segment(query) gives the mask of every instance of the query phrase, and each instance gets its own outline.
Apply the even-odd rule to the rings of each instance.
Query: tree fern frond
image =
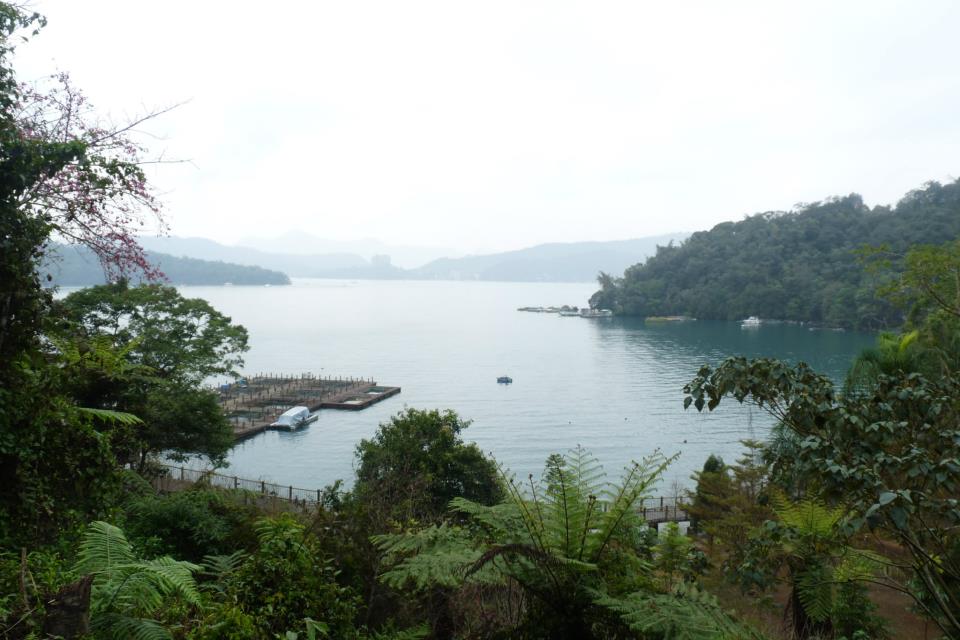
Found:
[[[235,572],[242,564],[247,557],[247,553],[241,550],[227,555],[205,555],[200,566],[202,574],[220,579]]]
[[[585,558],[590,561],[596,561],[613,538],[624,530],[624,525],[629,523],[637,505],[642,499],[649,497],[651,488],[658,482],[663,472],[678,456],[678,453],[668,459],[658,452],[626,468],[626,475],[619,485],[614,485],[612,490],[606,493],[608,504],[607,508],[598,519],[595,535],[590,535],[591,544]]]
[[[134,414],[119,411],[86,407],[75,407],[76,411],[83,415],[93,418],[102,422],[120,424],[128,426],[143,424],[142,420]]]
[[[886,569],[887,560],[881,555],[872,551],[857,549],[850,549],[844,555],[834,571],[834,581],[839,582],[847,582],[869,580]]]
[[[465,582],[466,569],[477,561],[482,552],[477,548],[469,533],[460,528],[440,524],[416,532],[373,536],[371,540],[384,555],[385,563],[393,566],[379,576],[381,581],[397,589],[411,583],[419,590],[431,586],[457,587]],[[473,578],[477,581],[498,581],[499,577],[491,572],[485,572]]]
[[[517,504],[512,501],[489,506],[458,497],[450,501],[450,509],[468,516],[472,521],[482,526],[491,537],[498,539],[508,538],[513,539],[523,536],[524,528],[521,514]]]
[[[168,630],[155,620],[126,616],[115,613],[105,613],[93,617],[91,621],[91,629],[98,638],[108,638],[112,640],[171,640],[172,636]]]
[[[591,452],[578,444],[577,447],[569,451],[565,457],[568,466],[572,475],[575,480],[580,494],[584,496],[598,495],[606,484],[606,473],[599,461]]]
[[[771,502],[776,514],[785,525],[794,529],[802,536],[808,536],[823,539],[830,538],[845,515],[845,511],[843,507],[830,508],[821,501],[810,496],[798,502],[792,502],[783,496],[775,493],[771,497]]]
[[[469,576],[481,570],[497,559],[504,556],[521,557],[531,561],[536,566],[542,568],[565,569],[572,569],[583,572],[590,572],[597,571],[596,565],[590,564],[544,552],[533,546],[522,544],[507,544],[489,547],[475,562],[466,569],[466,575]]]
[[[613,612],[633,631],[646,635],[681,640],[759,640],[760,636],[747,626],[738,623],[722,610],[714,597],[693,588],[682,588],[674,594],[661,594],[638,592],[619,597],[595,593],[594,603]]]
[[[829,618],[833,608],[833,578],[831,570],[827,565],[815,564],[797,574],[795,584],[797,594],[805,612],[814,622],[822,622]]]
[[[254,524],[254,529],[261,545],[276,539],[288,539],[302,536],[304,529],[303,525],[288,517],[279,517],[275,518],[266,517],[258,519]]]
[[[95,576],[91,591],[91,624],[100,631],[98,635],[111,638],[169,638],[170,634],[157,622],[141,617],[158,610],[168,596],[177,595],[192,604],[199,604],[200,597],[192,574],[201,568],[194,564],[165,557],[143,562],[136,558],[128,541],[120,529],[106,522],[96,521],[89,525],[81,542],[74,570],[82,574]]]
[[[108,570],[117,565],[133,563],[135,559],[132,548],[121,529],[102,521],[96,521],[89,524],[81,542],[78,554],[78,559],[73,570],[81,574],[92,574]]]

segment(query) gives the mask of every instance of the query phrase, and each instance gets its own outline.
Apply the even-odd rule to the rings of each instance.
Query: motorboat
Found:
[[[511,377],[507,376],[501,376],[497,378],[497,383],[502,384],[511,384],[513,381]]]
[[[317,420],[319,416],[310,412],[309,408],[302,406],[296,406],[289,409],[279,416],[277,420],[270,425],[271,428],[286,430],[294,430],[305,426]]]
[[[757,316],[751,316],[741,321],[741,328],[758,327],[763,323]]]

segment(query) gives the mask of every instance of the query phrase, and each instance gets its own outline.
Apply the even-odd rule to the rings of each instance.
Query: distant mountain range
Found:
[[[178,257],[148,250],[148,257],[167,277],[172,285],[222,285],[228,283],[238,285],[281,285],[290,284],[289,278],[283,273],[259,267],[185,257]],[[85,247],[72,245],[54,244],[48,254],[48,260],[40,269],[44,282],[48,273],[52,279],[48,282],[53,286],[90,286],[104,283],[105,279],[100,263],[90,250]]]
[[[394,265],[392,255],[373,256],[371,260],[349,253],[303,253],[306,247],[312,247],[310,241],[287,242],[287,246],[296,246],[297,252],[270,252],[242,246],[227,246],[204,238],[144,237],[139,240],[146,249],[171,255],[224,261],[244,265],[254,265],[283,272],[292,277],[383,279],[438,279],[560,282],[594,281],[599,272],[622,273],[625,268],[655,254],[658,246],[681,242],[690,234],[677,233],[630,240],[600,242],[550,243],[514,251],[456,258],[440,258],[414,269],[403,269]]]
[[[628,267],[656,254],[657,247],[682,242],[689,234],[677,233],[666,235],[619,241],[560,243],[543,244],[520,250],[452,259],[446,258],[436,260],[420,268],[409,271],[407,277],[422,279],[569,282],[595,281],[599,272],[619,274]]]
[[[373,238],[367,238],[349,241],[330,240],[301,231],[291,231],[274,238],[253,237],[240,240],[237,245],[258,250],[265,253],[275,254],[324,255],[333,254],[337,255],[352,254],[368,259],[378,255],[390,255],[392,264],[405,269],[411,269],[419,267],[433,260],[457,254],[452,248],[388,244]]]

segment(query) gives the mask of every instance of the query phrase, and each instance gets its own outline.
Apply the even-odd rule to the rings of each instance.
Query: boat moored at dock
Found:
[[[312,413],[308,407],[302,406],[296,406],[289,409],[279,416],[276,421],[270,424],[270,428],[286,430],[293,430],[301,428],[317,420],[319,416]]]

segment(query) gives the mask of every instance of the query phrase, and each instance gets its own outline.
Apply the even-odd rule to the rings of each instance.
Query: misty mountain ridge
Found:
[[[374,255],[370,261],[353,253],[318,253],[270,252],[248,247],[225,245],[205,238],[143,237],[139,239],[145,249],[172,255],[261,267],[280,271],[292,277],[394,279],[430,279],[571,282],[586,282],[595,280],[599,272],[620,273],[629,266],[655,254],[657,246],[683,241],[689,234],[676,233],[628,240],[549,243],[512,251],[454,258],[446,257],[434,260],[418,268],[404,269],[393,264],[393,255],[389,253]],[[298,236],[294,238],[286,235],[286,245],[301,251],[314,248],[311,239]]]
[[[336,240],[324,238],[299,230],[292,230],[273,238],[248,237],[240,240],[236,245],[250,248],[267,253],[306,255],[321,254],[354,254],[369,260],[378,255],[390,255],[392,263],[402,268],[409,269],[417,268],[431,261],[457,254],[455,249],[444,247],[387,244],[375,238],[365,238],[354,240]]]
[[[594,241],[563,243],[549,243],[518,250],[459,258],[441,258],[410,272],[417,279],[426,279],[568,282],[581,282],[594,281],[600,271],[619,274],[629,266],[656,254],[657,247],[681,242],[688,237],[689,233],[675,233],[657,236],[617,241]]]
[[[290,285],[289,277],[281,272],[256,266],[174,256],[148,250],[147,259],[164,274],[171,285],[223,285],[228,283],[238,285]],[[100,261],[87,246],[53,243],[49,247],[46,257],[40,268],[41,280],[52,286],[92,286],[106,283],[106,279]],[[130,276],[133,284],[144,282],[142,274]]]

